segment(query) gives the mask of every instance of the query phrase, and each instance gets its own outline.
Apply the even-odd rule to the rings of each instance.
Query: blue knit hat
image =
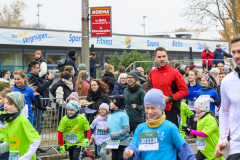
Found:
[[[24,97],[24,95],[19,92],[13,92],[9,93],[5,96],[8,97],[10,100],[11,98],[11,100],[14,104],[20,111],[25,107],[26,101]]]
[[[102,103],[99,107],[99,109],[102,108],[106,109],[108,113],[109,111],[109,105],[106,103]]]
[[[165,101],[164,96],[161,90],[157,89],[152,89],[148,91],[145,96],[144,101],[144,105],[145,105],[149,104],[157,107],[163,110],[165,109],[166,105]]]
[[[68,108],[75,111],[76,112],[80,111],[81,107],[81,105],[76,101],[71,101],[68,103],[67,104],[66,108]]]

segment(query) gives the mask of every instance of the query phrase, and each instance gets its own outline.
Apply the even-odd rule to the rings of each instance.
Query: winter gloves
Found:
[[[90,138],[86,138],[83,142],[83,146],[82,147],[86,148],[90,140],[88,139]]]
[[[182,126],[182,131],[183,131],[188,134],[190,134],[191,129],[187,127]]]
[[[63,145],[61,146],[60,147],[60,151],[63,155],[66,151],[65,150],[65,146]]]

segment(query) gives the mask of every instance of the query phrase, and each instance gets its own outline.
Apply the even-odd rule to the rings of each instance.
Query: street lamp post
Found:
[[[145,18],[147,18],[147,16],[143,16],[143,24],[141,24],[144,28],[144,37],[145,35]]]
[[[39,4],[37,5],[38,9],[38,15],[37,13],[38,19],[38,27],[39,25],[39,15],[40,17],[39,12],[39,7],[43,6],[43,4]]]

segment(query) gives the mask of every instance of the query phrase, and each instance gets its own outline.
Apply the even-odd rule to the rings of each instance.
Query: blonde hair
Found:
[[[118,81],[120,84],[121,78],[127,78],[127,74],[125,73],[121,73],[118,78]]]
[[[106,72],[107,72],[111,69],[114,69],[114,66],[110,64],[105,63],[104,65],[105,71]]]
[[[220,84],[220,75],[219,77],[220,70],[217,68],[212,68],[210,71],[211,75],[213,73],[217,73],[217,78],[216,76],[217,80],[217,84]]]
[[[82,82],[83,75],[84,77],[87,73],[88,72],[84,71],[80,73],[79,72],[76,84],[76,91],[80,97],[82,94],[82,84],[83,80]]]
[[[66,65],[64,69],[66,70],[64,71],[68,71],[70,73],[74,68],[72,66],[67,65],[67,67]]]
[[[14,75],[18,75],[24,79],[25,79],[24,82],[25,85],[28,85],[29,84],[27,79],[27,75],[26,74],[23,70],[20,69],[16,71],[12,74]]]
[[[200,76],[203,77],[201,76],[206,76],[207,77],[211,80],[209,84],[211,88],[212,87],[213,89],[214,85],[214,82],[213,82],[208,74],[209,73],[203,72],[204,73]]]

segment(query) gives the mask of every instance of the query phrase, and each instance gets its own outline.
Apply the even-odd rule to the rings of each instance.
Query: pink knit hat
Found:
[[[77,92],[73,92],[69,95],[68,99],[68,101],[70,97],[74,98],[77,102],[78,100],[78,93]]]

